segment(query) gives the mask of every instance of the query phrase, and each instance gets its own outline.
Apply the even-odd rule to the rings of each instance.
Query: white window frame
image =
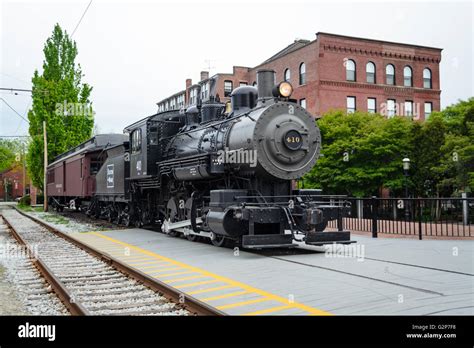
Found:
[[[347,96],[346,99],[346,114],[353,113],[357,110],[356,105],[356,97],[354,96]],[[353,101],[353,107],[350,106],[350,101]]]

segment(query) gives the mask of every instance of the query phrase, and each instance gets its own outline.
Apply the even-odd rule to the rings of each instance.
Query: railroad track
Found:
[[[3,221],[7,224],[16,240],[27,248],[32,262],[45,279],[55,293],[72,315],[223,315],[224,313],[194,298],[184,294],[166,284],[128,266],[112,257],[84,244],[70,236],[35,218],[15,209],[2,211]]]

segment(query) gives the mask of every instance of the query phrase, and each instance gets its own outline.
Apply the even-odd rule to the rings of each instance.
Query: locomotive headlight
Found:
[[[283,81],[274,87],[272,93],[273,91],[273,96],[279,98],[277,97],[289,98],[291,95],[293,91],[293,87],[292,86],[289,82]]]

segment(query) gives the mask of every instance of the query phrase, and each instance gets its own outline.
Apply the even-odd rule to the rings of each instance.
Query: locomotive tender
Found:
[[[233,242],[248,248],[285,247],[294,246],[294,240],[316,245],[332,243],[350,243],[350,233],[342,229],[342,218],[350,213],[348,204],[342,197],[330,200],[322,195],[320,190],[293,189],[294,180],[300,178],[312,168],[318,159],[321,145],[320,132],[312,116],[303,108],[290,99],[292,88],[287,81],[275,86],[275,71],[261,69],[257,74],[257,87],[243,86],[235,89],[231,95],[231,110],[217,98],[188,108],[184,113],[176,110],[162,112],[143,119],[125,128],[124,132],[129,135],[128,141],[111,143],[100,152],[105,155],[95,178],[95,192],[83,207],[87,214],[97,217],[105,217],[114,222],[137,226],[158,224],[163,232],[172,235],[183,235],[192,241],[200,237],[209,238],[214,245],[219,246]],[[338,231],[324,231],[329,220],[338,220]],[[52,204],[58,206],[67,203],[52,194]]]

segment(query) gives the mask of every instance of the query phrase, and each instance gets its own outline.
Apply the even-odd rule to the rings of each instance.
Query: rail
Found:
[[[166,284],[138,270],[99,250],[76,239],[70,235],[62,232],[49,224],[14,207],[16,211],[55,234],[106,263],[118,271],[135,280],[154,291],[161,293],[164,297],[173,302],[180,304],[187,310],[195,315],[216,316],[220,316],[225,315],[225,313],[191,296],[189,296]],[[62,284],[54,285],[54,282],[58,283],[58,281],[48,268],[44,264],[41,260],[37,260],[43,264],[38,268],[47,280],[51,280],[51,284],[57,294],[69,309],[69,305],[73,306],[71,309],[71,314],[88,315],[87,310],[76,303],[69,304],[71,296],[67,293],[67,289]],[[3,217],[7,224],[11,229],[11,225]]]

